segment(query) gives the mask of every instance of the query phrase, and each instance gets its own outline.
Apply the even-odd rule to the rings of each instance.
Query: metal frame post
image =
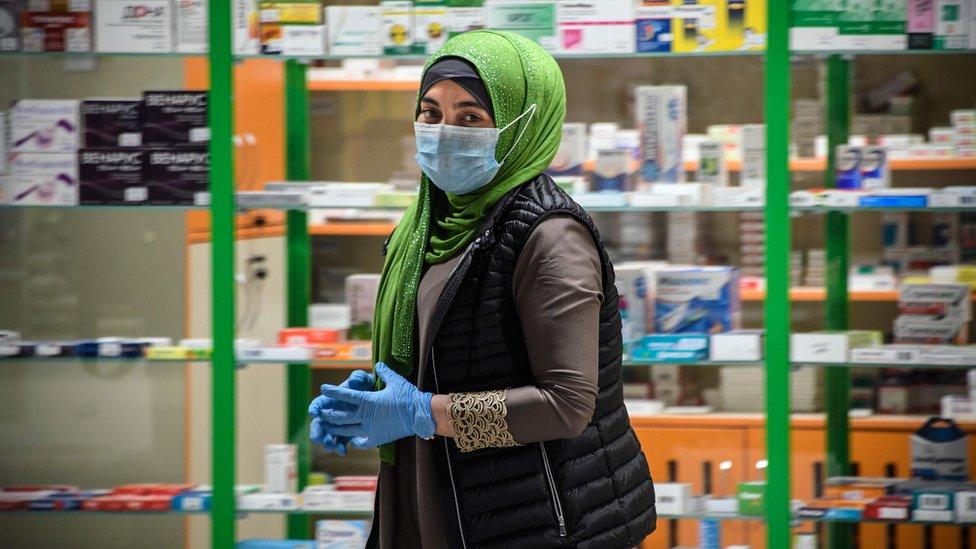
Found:
[[[766,264],[767,294],[765,304],[766,346],[766,435],[768,466],[766,497],[767,546],[771,549],[787,549],[790,545],[790,375],[789,352],[790,320],[789,282],[791,242],[789,200],[790,181],[788,144],[789,139],[790,62],[789,43],[789,2],[768,2],[768,44],[765,58],[764,101],[766,129],[767,175],[765,214],[766,232]]]
[[[212,344],[212,473],[213,495],[211,515],[211,544],[214,549],[232,549],[235,544],[236,517],[235,511],[236,443],[235,403],[236,397],[235,318],[235,244],[233,148],[233,60],[231,30],[231,0],[209,0],[209,51],[210,91],[209,95],[210,155],[211,230],[212,234],[211,258]]]
[[[309,175],[308,101],[306,81],[306,64],[290,59],[285,63],[286,175],[289,181],[306,181]],[[286,213],[287,243],[287,322],[289,327],[302,327],[308,325],[308,308],[310,300],[310,239],[307,228],[307,212],[299,210],[291,210]],[[308,423],[307,410],[311,387],[309,364],[289,364],[287,378],[287,432],[290,439],[297,446],[298,480],[299,491],[305,487],[310,470],[311,451],[307,427]],[[290,539],[305,539],[309,534],[309,517],[296,515],[287,517],[288,535]]]
[[[848,330],[848,275],[849,241],[848,214],[843,212],[829,212],[825,220],[825,247],[827,267],[826,280],[825,327],[830,330]],[[841,476],[849,474],[849,424],[850,390],[851,378],[849,368],[825,368],[826,410],[826,476]],[[835,147],[847,143],[850,113],[849,96],[850,62],[838,55],[831,55],[826,61],[827,74],[826,97],[826,127],[828,139],[828,160],[824,176],[824,187],[834,187]],[[832,523],[827,526],[829,547],[833,549],[845,549],[851,546],[852,524]]]

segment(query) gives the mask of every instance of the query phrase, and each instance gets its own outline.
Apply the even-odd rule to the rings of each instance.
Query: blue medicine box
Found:
[[[660,362],[694,362],[707,360],[709,349],[709,336],[705,334],[651,334],[644,337],[631,348],[631,355],[633,359]]]

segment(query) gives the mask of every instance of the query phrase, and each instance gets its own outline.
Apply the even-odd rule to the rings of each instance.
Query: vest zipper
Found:
[[[556,483],[553,475],[545,446],[543,442],[539,442],[539,446],[541,451],[545,474],[552,497],[552,502],[558,525],[559,537],[567,537],[567,529],[564,515],[559,496]]]
[[[478,247],[481,240],[479,236],[463,254],[448,279],[448,284],[442,292],[437,305],[432,323],[430,327],[427,348],[431,363],[435,384],[435,392],[440,395],[440,390],[433,344],[433,337],[446,310],[446,306],[453,298],[453,294],[456,290],[457,282],[454,278],[470,254],[471,250]],[[464,533],[463,522],[461,516],[458,493],[452,467],[447,437],[443,437],[445,456],[451,485],[462,548],[467,549]],[[443,299],[447,293],[449,299]]]
[[[456,514],[461,542],[462,547],[466,549],[466,544],[460,510],[458,494],[455,481],[453,474],[453,469],[451,463],[447,437],[442,437],[448,470],[455,506]],[[436,365],[433,352],[433,347],[430,348],[432,369],[434,373],[435,388],[440,394],[439,383],[437,378]]]

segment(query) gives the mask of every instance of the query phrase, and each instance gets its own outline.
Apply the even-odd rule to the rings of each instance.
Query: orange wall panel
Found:
[[[285,170],[284,115],[284,72],[281,61],[252,59],[237,63],[234,72],[234,134],[241,137],[235,156],[235,187],[240,190],[253,190],[262,188],[265,182],[284,179]],[[185,85],[187,89],[209,89],[208,61],[202,58],[188,58],[185,62]],[[237,228],[250,228],[265,225],[284,225],[284,212],[264,210],[240,215],[237,221]],[[210,231],[209,212],[189,212],[187,216],[187,229],[191,232]]]
[[[635,431],[649,462],[652,476],[657,483],[673,481],[692,483],[693,493],[700,494],[704,491],[706,464],[710,464],[712,472],[712,492],[717,495],[733,495],[739,482],[745,480],[744,476],[746,449],[745,431],[740,428],[720,428],[712,429],[692,428],[686,429],[637,427]],[[664,549],[670,547],[672,524],[677,526],[677,545],[694,547],[698,545],[698,522],[687,520],[673,521],[659,518],[657,531],[642,545],[642,549]],[[723,523],[721,533],[722,546],[745,543],[745,525],[737,521]],[[726,474],[719,472],[719,463],[726,460],[732,462],[732,469]],[[672,467],[675,473],[673,480],[668,477]]]

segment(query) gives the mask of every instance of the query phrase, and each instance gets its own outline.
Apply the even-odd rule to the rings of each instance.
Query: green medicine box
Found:
[[[754,481],[752,482],[743,482],[738,485],[738,506],[740,515],[755,516],[764,515],[765,509],[766,481]]]

